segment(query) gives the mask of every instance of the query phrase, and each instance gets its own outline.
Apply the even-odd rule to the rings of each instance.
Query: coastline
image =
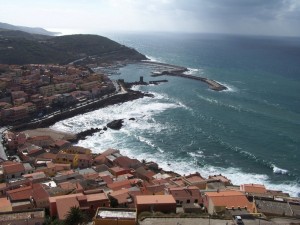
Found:
[[[113,95],[108,97],[104,99],[97,100],[88,104],[84,105],[80,107],[74,108],[68,111],[62,111],[61,113],[47,117],[46,118],[35,121],[14,126],[11,130],[16,131],[24,130],[26,129],[41,128],[48,127],[54,124],[58,121],[62,120],[81,114],[111,105],[122,103],[144,97],[145,96],[151,96],[147,94],[137,91],[131,91],[131,90],[126,92]]]

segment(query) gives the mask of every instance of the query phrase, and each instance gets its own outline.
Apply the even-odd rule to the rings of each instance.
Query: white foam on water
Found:
[[[278,174],[283,174],[281,175],[288,174],[289,171],[285,169],[280,168],[273,164],[272,166],[273,170],[273,173]]]
[[[160,58],[157,58],[152,56],[146,55],[146,57],[150,60],[141,60],[144,61],[157,62],[162,62]]]
[[[229,84],[222,82],[217,81],[218,83],[226,87],[227,87],[227,89],[220,92],[239,92],[239,89],[236,87],[230,84]]]

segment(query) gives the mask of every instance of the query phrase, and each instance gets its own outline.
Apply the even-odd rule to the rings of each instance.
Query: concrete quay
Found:
[[[203,77],[196,76],[184,74],[184,72],[188,71],[189,70],[185,67],[178,66],[169,64],[156,62],[148,61],[143,61],[142,63],[150,65],[157,66],[158,67],[154,69],[157,71],[153,71],[151,76],[154,77],[166,75],[170,76],[174,76],[186,78],[196,80],[203,82],[207,84],[211,90],[218,91],[222,91],[227,89],[227,87],[221,84],[214,80]]]

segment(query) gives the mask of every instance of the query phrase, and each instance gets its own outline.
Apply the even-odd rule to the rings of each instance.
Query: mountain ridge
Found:
[[[90,34],[82,34],[58,36],[53,36],[30,33],[18,30],[2,29],[0,31],[0,64],[32,64],[30,63],[43,64],[51,63],[60,64],[66,64],[82,58],[86,58],[89,56],[94,56],[106,62],[121,60],[140,60],[147,59],[144,55],[131,48],[129,48],[114,41],[102,36]]]

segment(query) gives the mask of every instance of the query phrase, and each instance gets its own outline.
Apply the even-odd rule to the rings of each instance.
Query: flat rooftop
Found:
[[[117,218],[132,219],[136,219],[136,211],[114,210],[99,210],[97,216],[97,218]]]

